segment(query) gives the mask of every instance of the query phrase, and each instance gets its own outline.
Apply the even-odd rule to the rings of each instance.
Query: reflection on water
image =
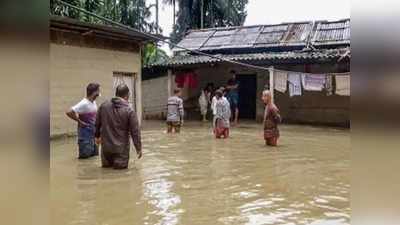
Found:
[[[51,177],[52,224],[118,225],[135,224],[161,225],[190,224],[247,224],[251,225],[260,224],[349,224],[350,219],[349,188],[349,161],[350,145],[349,132],[345,130],[305,126],[282,126],[280,146],[276,148],[264,146],[260,124],[247,123],[231,130],[231,139],[225,140],[217,140],[212,137],[209,125],[195,123],[186,123],[180,135],[167,135],[164,131],[164,125],[158,122],[147,122],[143,132],[144,158],[140,160],[132,158],[129,170],[121,171],[100,168],[99,158],[77,161],[75,139],[52,141]]]

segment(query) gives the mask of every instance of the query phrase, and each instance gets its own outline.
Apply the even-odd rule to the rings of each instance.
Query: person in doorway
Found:
[[[232,74],[232,78],[228,80],[227,87],[229,91],[228,92],[227,97],[229,101],[231,108],[232,113],[232,117],[233,125],[237,125],[238,124],[239,110],[239,91],[240,85],[238,81],[236,79],[236,73],[233,69],[230,73]]]
[[[217,139],[221,138],[221,137],[225,139],[229,137],[230,118],[231,114],[230,107],[229,103],[227,99],[223,97],[223,93],[221,90],[217,90],[216,93],[216,97],[217,99],[215,107],[216,111],[215,120],[215,125],[214,132]]]
[[[86,97],[84,98],[78,103],[71,108],[66,114],[69,118],[77,122],[78,126],[78,142],[79,154],[78,159],[84,159],[99,155],[98,154],[98,149],[96,145],[94,136],[95,130],[95,122],[97,110],[97,106],[95,100],[100,94],[100,85],[96,83],[89,83],[86,88]]]
[[[208,88],[206,86],[201,92],[201,94],[199,98],[200,113],[201,113],[203,122],[206,122],[207,120],[208,104],[209,106],[210,100],[210,93]]]
[[[278,130],[278,125],[281,121],[281,117],[279,113],[279,110],[276,105],[272,102],[272,98],[271,93],[269,90],[264,90],[262,94],[262,101],[263,101],[265,105],[264,118],[264,138],[267,146],[277,146],[277,142],[280,135],[279,128]]]
[[[167,107],[167,133],[179,133],[180,129],[183,124],[184,112],[183,101],[181,98],[181,89],[177,88],[174,91],[174,96],[168,98]]]
[[[214,85],[214,83],[210,82],[211,83],[207,83],[206,88],[208,91],[208,92],[212,94],[215,90]]]
[[[103,103],[99,108],[96,120],[96,130],[95,135],[97,144],[101,144],[102,148],[101,153],[101,157],[102,167],[106,168],[111,167],[115,169],[128,169],[130,149],[130,142],[129,138],[131,137],[133,142],[139,159],[142,157],[142,151],[141,136],[136,112],[129,106],[129,101],[130,91],[127,85],[121,84],[116,87],[116,97]]]

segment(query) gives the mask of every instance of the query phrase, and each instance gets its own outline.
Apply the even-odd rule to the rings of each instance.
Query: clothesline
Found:
[[[290,97],[296,96],[300,96],[303,94],[303,90],[308,91],[321,91],[325,90],[328,96],[332,95],[334,92],[333,80],[335,80],[335,94],[345,96],[350,96],[350,72],[344,73],[322,73],[318,74],[299,72],[290,71],[282,70],[271,68],[273,73],[272,81],[270,79],[270,85],[272,85],[273,89],[283,93],[285,93],[288,88]]]
[[[298,71],[294,71],[282,70],[273,68],[273,71],[286,73],[299,73],[307,75],[326,75],[324,76],[328,75],[341,76],[347,76],[350,74],[350,70],[349,72],[336,73],[332,72],[334,73],[327,72],[315,73],[302,72]]]

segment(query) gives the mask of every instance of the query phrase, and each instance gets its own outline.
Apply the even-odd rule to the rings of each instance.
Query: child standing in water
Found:
[[[210,99],[210,93],[207,87],[203,89],[199,98],[200,113],[201,113],[203,122],[206,122],[207,120],[206,116],[207,118],[208,107]]]
[[[184,113],[183,100],[180,98],[181,94],[181,89],[177,88],[174,91],[174,96],[168,98],[167,109],[167,132],[170,133],[174,132],[178,134],[183,123]]]
[[[272,98],[271,93],[269,90],[265,90],[262,94],[262,101],[263,101],[265,105],[264,120],[264,138],[266,142],[266,145],[271,146],[277,146],[277,142],[280,135],[278,127],[278,125],[281,121],[281,116],[280,118],[279,110],[276,105],[272,102]]]
[[[229,137],[230,118],[231,114],[230,105],[228,101],[224,96],[223,98],[223,94],[221,90],[217,90],[215,94],[216,94],[216,98],[217,100],[215,106],[215,112],[216,110],[215,117],[215,127],[214,131],[216,138],[220,138],[223,137],[224,139]]]

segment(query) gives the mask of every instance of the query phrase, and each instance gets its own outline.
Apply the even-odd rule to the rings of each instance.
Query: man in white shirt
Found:
[[[98,155],[98,149],[95,143],[94,132],[95,134],[95,123],[97,110],[97,106],[95,100],[100,94],[100,85],[96,83],[89,83],[86,89],[86,97],[84,98],[78,103],[71,108],[66,114],[69,118],[77,122],[78,128],[78,133],[79,159],[83,159]]]
[[[171,132],[180,133],[180,129],[183,124],[184,115],[184,111],[183,100],[181,99],[181,95],[182,93],[180,88],[176,88],[174,91],[174,95],[168,98],[167,105],[167,133],[173,133]]]
[[[217,112],[216,107],[217,100],[218,100],[216,96],[215,95],[212,99],[211,105],[211,109],[213,114],[213,128],[215,128],[216,116]],[[217,91],[221,91],[223,93],[225,92],[225,88],[223,86],[219,87],[216,91],[217,93]],[[222,96],[223,99],[227,100],[225,96]]]

